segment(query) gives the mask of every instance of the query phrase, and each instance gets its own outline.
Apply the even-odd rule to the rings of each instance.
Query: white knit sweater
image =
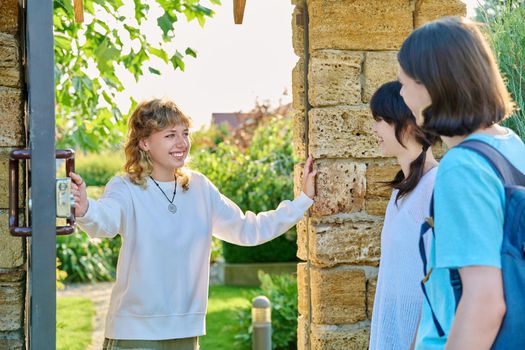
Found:
[[[122,245],[118,261],[116,282],[113,288],[106,324],[105,337],[113,339],[130,339],[153,340],[191,337],[205,334],[205,319],[208,291],[210,248],[212,233],[218,238],[235,244],[250,246],[266,242],[285,232],[299,221],[312,203],[311,199],[303,193],[293,201],[283,201],[276,210],[255,214],[251,212],[243,214],[237,205],[222,195],[206,177],[196,172],[191,172],[190,188],[185,193],[179,185],[174,203],[179,208],[175,215],[168,210],[168,200],[149,178],[147,190],[132,184],[127,176],[113,178],[107,185],[103,196],[99,201],[89,200],[89,207],[85,216],[77,219],[79,226],[92,237],[113,237],[117,234],[122,235]],[[174,182],[160,182],[159,184],[171,200]]]
[[[381,238],[381,254],[379,272],[373,309],[369,350],[405,350],[409,349],[415,334],[419,319],[423,296],[420,285],[423,275],[422,263],[418,247],[421,225],[429,214],[429,207],[435,178],[437,171],[437,167],[427,172],[422,178],[414,190],[395,204],[395,198],[398,191],[394,189],[387,207]],[[424,238],[428,241],[428,232]]]

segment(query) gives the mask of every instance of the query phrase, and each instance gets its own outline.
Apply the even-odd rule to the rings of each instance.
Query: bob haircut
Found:
[[[459,17],[445,17],[426,24],[412,32],[404,42],[398,54],[398,60],[401,67],[406,74],[417,82],[423,84],[428,91],[432,104],[423,111],[424,129],[448,137],[468,135],[480,128],[488,127],[506,118],[512,111],[512,103],[491,50],[476,24]]]

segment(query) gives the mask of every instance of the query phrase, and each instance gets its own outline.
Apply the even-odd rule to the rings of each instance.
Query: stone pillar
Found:
[[[318,170],[317,185],[317,199],[308,216],[298,226],[298,257],[305,262],[298,265],[299,310],[298,349],[367,349],[369,332],[380,254],[380,235],[384,213],[391,191],[380,183],[392,178],[398,168],[394,160],[381,157],[372,129],[373,119],[367,106],[375,89],[383,83],[397,78],[397,50],[414,27],[444,15],[465,15],[465,5],[458,0],[306,0],[291,0],[296,6],[292,21],[294,50],[300,58],[292,73],[294,118],[294,150],[299,159],[304,159],[306,150],[316,158],[315,166]],[[304,26],[300,19],[306,8],[309,20],[307,49],[303,40]],[[300,166],[295,171],[296,192],[300,187]],[[308,64],[307,82],[304,78],[304,64]],[[308,92],[308,107],[304,102],[305,86]]]
[[[23,104],[23,89],[20,42],[18,33],[19,29],[18,0],[0,0],[0,118],[1,122],[0,133],[0,349],[25,349],[24,322],[24,315],[26,280],[26,270],[25,241],[21,238],[9,236],[8,228],[8,166],[9,152],[14,149],[25,147],[25,134]],[[22,195],[19,203],[24,203]],[[25,183],[21,182],[23,188]]]

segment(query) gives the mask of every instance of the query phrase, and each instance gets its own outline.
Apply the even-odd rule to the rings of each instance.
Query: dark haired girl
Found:
[[[435,184],[434,201],[434,234],[431,239],[428,267],[431,272],[425,285],[429,297],[424,302],[416,343],[416,349],[490,349],[494,341],[506,310],[503,290],[500,252],[502,247],[505,201],[504,187],[497,174],[482,156],[473,151],[455,146],[467,139],[475,139],[493,146],[519,170],[525,173],[525,146],[514,132],[497,124],[511,113],[511,102],[493,55],[483,36],[475,25],[462,18],[444,18],[419,27],[404,42],[398,56],[400,66],[399,79],[402,84],[401,95],[425,129],[440,135],[449,149],[441,161]],[[463,290],[457,306],[450,280],[450,269],[458,269]],[[438,329],[438,323],[442,328],[442,334]]]
[[[390,82],[381,86],[374,94],[369,104],[375,121],[374,130],[380,140],[381,151],[384,156],[396,157],[401,167],[394,179],[389,183],[393,189],[390,201],[387,207],[384,225],[381,237],[381,257],[371,325],[370,350],[381,349],[409,349],[415,336],[423,298],[419,285],[423,277],[422,266],[417,247],[421,225],[429,214],[428,210],[437,168],[437,162],[431,152],[430,146],[434,143],[435,137],[425,133],[416,123],[415,118],[400,96],[401,83],[397,82]]]

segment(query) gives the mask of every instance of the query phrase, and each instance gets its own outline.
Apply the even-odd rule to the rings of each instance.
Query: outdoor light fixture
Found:
[[[247,0],[233,0],[234,10],[234,18],[235,24],[242,24],[243,20],[244,12],[246,1]]]

